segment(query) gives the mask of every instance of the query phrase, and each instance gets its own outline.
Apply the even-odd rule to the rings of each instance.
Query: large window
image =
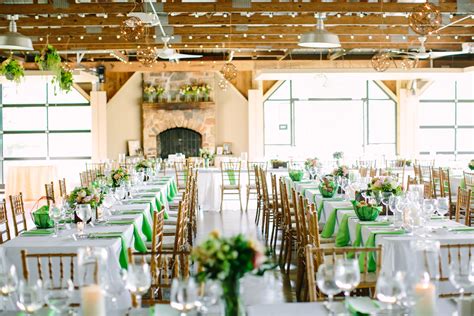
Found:
[[[419,122],[420,142],[419,155],[440,155],[444,156],[446,160],[466,160],[474,154],[474,92],[472,80],[468,78],[457,80],[437,80],[431,83],[421,97],[420,101]]]
[[[396,103],[389,96],[376,82],[364,80],[327,80],[323,78],[316,77],[311,80],[289,80],[282,83],[264,103],[265,155],[269,157],[306,157],[315,155],[319,157],[329,159],[334,151],[343,151],[348,156],[356,157],[367,154],[376,155],[381,152],[394,156],[396,148]]]
[[[31,165],[40,164],[49,161],[58,165],[61,176],[66,176],[72,170],[82,170],[85,162],[91,158],[91,110],[89,101],[74,89],[68,93],[59,92],[46,78],[39,77],[26,77],[19,85],[12,83],[7,83],[0,85],[0,144],[1,160],[0,170],[2,182],[4,180],[8,167],[14,165]]]

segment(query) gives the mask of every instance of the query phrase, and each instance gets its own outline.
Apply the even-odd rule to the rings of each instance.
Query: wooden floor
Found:
[[[256,200],[250,200],[248,212],[241,212],[238,201],[232,197],[225,201],[222,212],[199,212],[197,240],[197,244],[204,239],[211,231],[216,230],[220,232],[223,236],[231,236],[240,233],[262,240],[261,228],[258,228],[255,223],[255,214]],[[258,303],[272,303],[291,302],[295,301],[294,288],[295,270],[292,270],[289,276],[281,271],[279,267],[273,272],[267,272],[263,278],[265,282],[262,282],[262,278],[253,277],[245,279],[243,287],[256,288],[251,291],[250,295],[244,294],[244,300],[246,304],[252,304],[258,299]],[[243,200],[244,208],[246,202]]]

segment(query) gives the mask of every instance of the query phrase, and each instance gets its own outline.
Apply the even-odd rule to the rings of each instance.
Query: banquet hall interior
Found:
[[[225,316],[350,315],[474,316],[474,1],[468,0],[0,0],[0,315],[221,315]]]

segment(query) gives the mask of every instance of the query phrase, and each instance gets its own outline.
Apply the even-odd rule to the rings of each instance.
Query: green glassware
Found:
[[[38,229],[42,229],[55,227],[54,226],[54,222],[50,219],[49,214],[49,207],[47,206],[42,206],[42,207],[32,213],[32,215],[34,223]]]
[[[381,211],[382,213],[382,207],[380,206],[366,205],[360,205],[360,203],[354,200],[350,202],[352,202],[354,209],[355,212],[360,221],[374,221],[378,216]]]

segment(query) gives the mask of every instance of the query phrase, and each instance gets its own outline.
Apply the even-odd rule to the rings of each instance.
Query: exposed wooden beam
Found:
[[[99,14],[103,13],[112,14],[120,13],[125,14],[131,11],[135,7],[135,3],[105,3],[83,4],[77,4],[70,0],[68,6],[62,7],[56,7],[51,4],[4,4],[0,5],[0,14],[18,14],[25,15],[48,14]]]

